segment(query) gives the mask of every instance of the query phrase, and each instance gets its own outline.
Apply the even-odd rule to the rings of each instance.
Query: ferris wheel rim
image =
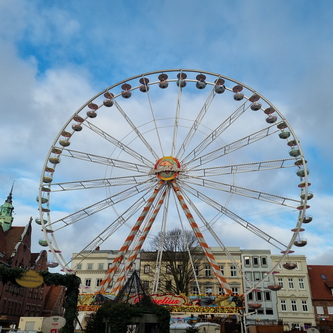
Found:
[[[179,72],[179,74],[186,73],[199,73],[202,75],[209,75],[235,84],[244,88],[257,96],[272,108],[286,125],[295,141],[300,152],[299,159],[304,171],[303,179],[305,184],[304,189],[305,199],[302,200],[301,204],[298,208],[300,214],[296,224],[295,230],[288,244],[285,248],[280,263],[281,263],[290,251],[300,231],[305,214],[308,207],[307,203],[308,189],[308,172],[306,163],[303,152],[296,135],[292,128],[280,111],[270,102],[263,96],[255,90],[239,81],[230,78],[216,73],[193,69],[168,69],[149,72],[137,75],[121,81],[108,87],[90,99],[72,115],[61,129],[55,139],[47,155],[40,180],[40,186],[38,198],[40,214],[40,219],[44,236],[49,246],[50,250],[55,257],[64,261],[55,237],[53,233],[48,230],[52,220],[50,216],[49,202],[46,203],[46,209],[43,200],[44,196],[43,189],[48,186],[45,183],[45,174],[49,167],[49,160],[55,149],[60,146],[57,144],[60,138],[63,137],[65,132],[71,137],[75,132],[69,133],[66,130],[75,117],[78,117],[81,111],[82,111],[95,100],[115,88],[124,85],[128,82],[158,74]],[[132,91],[139,89],[139,85],[129,89]],[[63,269],[70,273],[70,269],[67,269],[64,264]],[[149,83],[143,82],[148,85],[157,84],[157,82]],[[188,78],[188,82],[196,82],[194,79],[190,80]],[[66,147],[59,148],[66,151]],[[176,82],[176,78],[171,81],[169,82]],[[232,88],[226,87],[230,92]],[[119,93],[115,98],[115,99],[121,95]],[[271,270],[275,270],[278,264]],[[207,83],[212,86],[214,83]],[[55,165],[53,165],[55,170]]]

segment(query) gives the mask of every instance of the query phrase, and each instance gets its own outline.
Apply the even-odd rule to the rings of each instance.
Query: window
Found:
[[[144,273],[147,274],[150,272],[150,265],[144,265]]]
[[[77,270],[81,270],[82,268],[82,264],[78,264],[76,267]]]
[[[244,258],[244,265],[246,266],[250,266],[250,258],[251,257],[247,256],[245,257]]]
[[[199,276],[199,267],[200,266],[196,265],[195,264],[194,269],[195,276]]]
[[[104,270],[104,264],[103,263],[99,263],[98,266],[99,271],[100,270]]]
[[[261,262],[262,266],[267,266],[267,258],[265,257],[261,257]]]
[[[292,330],[300,330],[300,323],[292,323],[291,326]]]
[[[291,307],[293,312],[297,312],[297,304],[296,300],[291,300]]]
[[[257,301],[261,301],[262,299],[262,295],[261,291],[257,291],[256,294]]]
[[[253,256],[253,265],[255,266],[259,266],[259,258],[255,256],[254,258]]]
[[[248,300],[251,301],[253,300],[253,294],[251,291],[248,295]]]
[[[222,274],[224,277],[224,265],[220,265],[219,267]]]
[[[323,315],[324,314],[324,310],[323,306],[316,306],[316,310],[317,314],[319,314]]]
[[[206,277],[211,276],[211,269],[210,265],[206,265],[205,268],[205,275]]]
[[[193,286],[192,289],[192,294],[197,295],[199,294],[199,291],[197,286]]]
[[[282,287],[283,288],[284,287],[283,282],[283,278],[278,278],[278,285]]]
[[[329,314],[333,314],[333,306],[327,306],[328,315]]]
[[[89,278],[87,279],[85,279],[85,286],[90,287],[91,285],[91,279]]]
[[[254,272],[254,279],[258,281],[259,280],[261,279],[261,276],[260,272]]]
[[[87,269],[90,270],[94,269],[93,268],[93,263],[88,263],[87,265]]]
[[[237,271],[236,266],[232,265],[231,267],[230,265],[230,274],[232,277],[236,277],[237,275]]]
[[[96,281],[96,285],[97,287],[101,285],[102,279],[100,278],[99,277]]]
[[[285,311],[283,312],[287,311],[286,300],[280,300],[280,303],[281,311]]]
[[[298,280],[299,284],[299,289],[305,289],[304,280],[303,278],[299,278]]]
[[[206,287],[205,288],[205,294],[207,295],[212,294],[212,287],[210,286]]]
[[[265,291],[265,300],[267,301],[271,301],[271,292],[267,291]]]
[[[288,286],[290,289],[294,289],[294,283],[293,278],[288,278]]]
[[[268,309],[267,307],[266,311],[266,315],[273,315],[274,313],[273,314],[273,309]]]
[[[237,287],[232,287],[231,289],[233,294],[238,295],[239,293],[239,288]]]
[[[302,308],[303,312],[308,312],[308,308],[307,301],[306,300],[302,300],[301,302],[302,304]]]
[[[218,290],[218,294],[220,295],[224,295],[224,289],[221,287],[219,287]]]

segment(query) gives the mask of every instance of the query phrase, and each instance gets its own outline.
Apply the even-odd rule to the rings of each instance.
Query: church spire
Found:
[[[14,207],[12,203],[12,197],[14,182],[9,193],[9,194],[4,204],[0,206],[0,225],[4,231],[6,231],[10,229],[14,218],[13,215]]]
[[[6,202],[12,204],[12,195],[14,184],[15,183],[13,183],[9,194],[7,198]]]

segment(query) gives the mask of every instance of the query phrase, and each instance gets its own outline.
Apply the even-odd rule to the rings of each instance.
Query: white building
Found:
[[[305,255],[289,255],[279,267],[278,265],[277,274],[274,275],[275,283],[282,287],[277,293],[278,311],[278,315],[285,325],[285,329],[296,329],[307,328],[315,325],[315,321],[314,310],[311,296],[306,259]],[[277,264],[281,260],[281,255],[272,255],[273,265]],[[296,264],[296,268],[292,269],[287,269],[286,263]]]
[[[266,275],[278,264],[282,255],[271,255],[270,250],[241,250],[237,248],[227,248],[231,256],[226,256],[224,252],[218,248],[212,248],[212,251],[224,277],[226,278],[235,294],[241,294],[248,289],[255,289],[245,298],[246,313],[254,313],[246,317],[247,323],[269,320],[273,321],[282,320],[285,325],[285,330],[306,328],[315,325],[315,317],[312,302],[307,268],[306,257],[302,255],[289,255],[284,262],[276,267],[276,274]],[[96,250],[94,251],[72,255],[72,267],[76,272],[77,276],[81,278],[81,294],[93,294],[98,291],[100,285],[113,261],[117,256],[118,250]],[[221,289],[204,261],[196,268],[199,290],[196,285],[192,285],[192,294],[205,293],[221,294]],[[146,276],[144,267],[149,264],[144,258],[141,264],[139,255],[132,267],[140,273],[141,280],[148,283],[151,277]],[[295,269],[288,269],[284,267],[285,262],[297,264]],[[261,306],[254,311],[249,305],[251,303],[260,303]],[[280,285],[281,290],[273,291],[268,287]],[[107,292],[112,291],[108,287]],[[114,281],[118,278],[114,276]],[[264,276],[265,280],[261,281]]]
[[[266,274],[274,267],[272,262],[270,250],[241,250],[244,290],[254,289],[245,298],[246,313],[253,313],[245,317],[248,324],[254,324],[258,321],[274,321],[278,320],[277,299],[276,291],[273,291],[268,287],[274,285],[274,276]],[[251,304],[258,305],[258,308],[252,308]]]
[[[91,252],[73,253],[72,258],[72,269],[76,271],[76,275],[81,278],[81,288],[80,293],[85,293],[92,294],[98,291],[101,283],[105,277],[108,269],[114,260],[117,256],[119,250],[97,250]],[[139,269],[139,259],[137,259],[133,266],[133,269]],[[111,291],[110,286],[107,290],[107,293]],[[116,274],[114,281],[119,277]],[[131,274],[132,271],[128,273]]]

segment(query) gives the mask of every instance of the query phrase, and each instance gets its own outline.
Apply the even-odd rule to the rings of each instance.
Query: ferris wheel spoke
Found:
[[[141,173],[148,174],[151,168],[144,165],[130,162],[122,160],[115,159],[99,155],[92,154],[84,152],[67,149],[63,149],[63,153],[62,156],[64,156],[82,160],[100,164],[132,171],[136,171]]]
[[[255,235],[261,238],[272,245],[277,248],[282,252],[287,246],[278,240],[274,238],[254,225],[237,215],[225,207],[203,193],[186,184],[182,183],[182,188],[190,193],[194,196],[201,200],[216,210],[222,213],[226,216],[254,234]]]
[[[148,200],[140,215],[134,224],[130,232],[119,251],[117,257],[113,261],[106,273],[104,278],[101,283],[99,292],[105,292],[106,289],[112,282],[114,275],[118,269],[119,265],[124,262],[124,258],[126,254],[129,250],[138,234],[137,232],[140,228],[143,222],[151,210],[151,208],[154,204],[154,202],[160,191],[164,187],[163,181],[159,181],[157,185],[155,185],[151,195]]]
[[[150,183],[146,182],[138,186],[136,185],[125,190],[117,193],[102,200],[94,203],[76,212],[66,216],[51,223],[49,226],[54,226],[58,224],[64,225],[68,226],[69,225],[77,222],[83,219],[91,216],[99,212],[116,204],[132,197],[146,190],[155,187]],[[52,230],[55,231],[60,230],[58,229],[60,228]]]
[[[215,160],[234,151],[250,145],[269,136],[278,132],[279,131],[276,127],[276,125],[272,125],[265,128],[249,135],[233,142],[224,146],[214,150],[204,155],[195,158],[190,161],[186,166],[188,167],[193,164],[197,163],[196,165],[191,167],[191,169],[196,168],[200,166]]]
[[[226,291],[225,292],[230,294],[232,293],[231,288],[222,273],[211,250],[207,244],[205,239],[198,226],[185,201],[180,189],[174,179],[171,183],[175,192],[176,196],[189,223],[195,235],[198,240],[202,250],[203,251],[210,266],[214,272],[214,274],[222,288]]]
[[[226,119],[214,130],[202,141],[188,154],[186,156],[183,160],[183,163],[186,163],[191,158],[192,160],[197,158],[200,154],[202,152],[212,143],[228,128],[249,108],[249,104],[247,107],[245,102],[238,108]]]
[[[213,100],[216,95],[214,88],[213,87],[209,94],[202,107],[196,118],[193,122],[191,127],[187,135],[177,153],[176,156],[179,159],[181,159],[186,150],[197,131],[200,125],[202,120],[206,114]]]
[[[51,192],[67,191],[76,190],[82,190],[94,188],[101,188],[113,186],[135,185],[139,185],[148,179],[146,175],[139,175],[137,176],[129,176],[110,178],[106,178],[90,180],[79,180],[70,182],[52,183],[50,184]],[[152,177],[151,182],[156,181]]]
[[[146,147],[154,157],[156,159],[160,158],[158,156],[152,147],[145,138],[139,130],[134,124],[128,116],[126,112],[124,112],[124,111],[116,101],[114,101],[114,104],[118,110],[132,129],[137,135]],[[120,141],[119,143],[122,145],[122,144]],[[141,158],[143,158],[142,155]]]
[[[212,236],[221,249],[223,251],[238,270],[238,271],[242,273],[241,268],[238,263],[234,260],[234,258],[231,254],[228,249],[222,241],[221,239],[216,233],[209,222],[207,221],[200,211],[197,206],[190,198],[185,191],[183,191],[180,187],[180,190],[183,196],[188,203],[199,218],[206,229]]]
[[[107,240],[120,228],[130,220],[139,210],[143,208],[147,201],[145,197],[148,193],[147,192],[142,196],[132,205],[124,212],[119,216],[106,228],[97,236],[84,247],[77,256],[72,258],[71,261],[87,252],[90,253],[99,246],[100,246]]]
[[[145,219],[145,222],[142,228],[142,233],[139,238],[136,234],[135,240],[135,244],[131,251],[129,256],[125,262],[123,267],[120,273],[116,283],[112,291],[115,292],[119,291],[125,281],[126,277],[126,273],[132,268],[133,264],[142,248],[143,244],[147,237],[164,201],[167,192],[165,185],[157,195],[155,200],[150,210]]]
[[[162,156],[164,156],[164,152],[162,143],[161,138],[158,127],[154,110],[152,106],[152,104],[150,96],[149,89],[145,89],[148,91],[146,91],[149,107],[151,114],[157,138],[161,152]],[[146,82],[145,80],[142,82]]]
[[[180,110],[181,106],[182,90],[183,75],[181,72],[179,75],[178,88],[178,92],[176,104],[176,109],[174,121],[173,132],[171,152],[172,157],[175,153],[177,140],[178,134],[179,124]]]
[[[209,167],[189,170],[188,176],[192,177],[206,177],[233,174],[249,172],[255,172],[260,171],[271,170],[283,168],[295,167],[295,158],[288,158],[286,159],[282,159],[265,161],[236,164],[223,166]]]
[[[297,200],[259,191],[234,185],[227,184],[216,181],[212,181],[208,179],[196,178],[187,179],[187,183],[217,190],[229,193],[238,195],[249,198],[255,199],[272,203],[288,207],[295,209],[301,204],[301,200]]]
[[[115,138],[98,127],[94,125],[91,122],[87,121],[84,124],[84,125],[105,139],[110,142],[116,147],[127,153],[134,158],[148,166],[153,164],[153,162],[149,160],[142,155],[119,140]]]
[[[155,270],[153,282],[153,293],[157,293],[158,288],[159,286],[159,282],[162,264],[163,251],[165,243],[165,237],[167,224],[169,208],[170,196],[170,189],[168,186],[166,189],[166,197],[165,202],[163,207],[163,211],[161,223],[161,226],[159,234],[160,235],[158,244],[156,260],[155,265]]]

